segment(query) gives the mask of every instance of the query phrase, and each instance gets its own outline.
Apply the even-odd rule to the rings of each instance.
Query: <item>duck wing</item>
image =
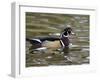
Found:
[[[44,42],[42,41],[51,41],[60,40],[60,38],[58,37],[42,37],[44,38],[40,38],[39,37],[40,41]]]

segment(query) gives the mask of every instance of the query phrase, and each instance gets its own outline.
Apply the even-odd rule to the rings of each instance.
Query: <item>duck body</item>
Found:
[[[33,45],[33,49],[36,49],[41,47],[52,48],[56,48],[61,47],[60,43],[60,39],[59,38],[51,37],[43,37],[45,38],[41,38],[29,39],[27,37],[26,41],[28,41]]]
[[[61,40],[57,40],[53,41],[47,41],[43,42],[42,46],[47,48],[50,49],[57,49],[62,47],[60,41]]]
[[[63,47],[68,47],[70,42],[69,40],[69,36],[71,33],[72,29],[71,28],[67,28],[65,29],[64,30],[61,34],[59,38],[53,37],[48,37],[40,38],[36,38],[30,39],[26,38],[26,41],[29,41],[33,46],[32,45],[33,49],[35,49],[43,47],[54,49],[65,48]]]

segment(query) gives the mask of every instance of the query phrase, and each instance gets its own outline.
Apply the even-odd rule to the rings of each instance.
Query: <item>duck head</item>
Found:
[[[63,34],[65,36],[67,36],[75,33],[72,32],[72,28],[68,27],[64,29]]]

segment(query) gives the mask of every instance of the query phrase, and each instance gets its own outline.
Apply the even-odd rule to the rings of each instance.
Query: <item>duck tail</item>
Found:
[[[26,38],[26,42],[27,41],[31,43],[33,42],[33,40],[28,38]]]
[[[31,39],[27,38],[26,37],[26,41],[31,41]]]

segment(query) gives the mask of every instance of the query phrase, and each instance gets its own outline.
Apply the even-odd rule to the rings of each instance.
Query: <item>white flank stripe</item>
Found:
[[[33,39],[31,40],[35,40],[41,43],[43,43],[38,39]]]

